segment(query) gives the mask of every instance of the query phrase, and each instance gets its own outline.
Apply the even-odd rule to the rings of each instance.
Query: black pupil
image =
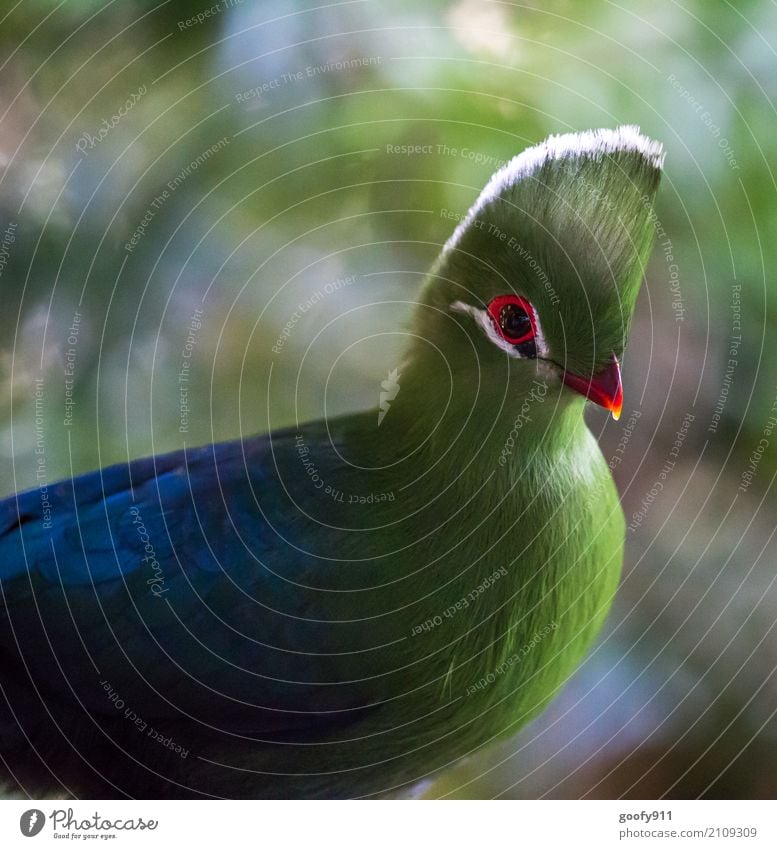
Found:
[[[503,307],[500,313],[500,325],[503,332],[508,338],[517,340],[531,333],[532,327],[530,319],[526,311],[520,306],[514,304],[510,304]]]

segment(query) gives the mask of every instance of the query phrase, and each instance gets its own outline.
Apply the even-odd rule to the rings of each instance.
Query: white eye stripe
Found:
[[[486,310],[482,310],[461,301],[457,301],[450,304],[450,309],[453,311],[471,315],[479,325],[491,342],[504,351],[510,356],[517,358],[524,358],[512,345],[502,338],[495,328],[492,320]]]
[[[452,311],[471,315],[484,332],[491,342],[514,358],[526,358],[515,347],[502,337],[496,329],[491,318],[486,310],[482,310],[461,301],[455,301],[449,306]],[[535,334],[534,339],[538,357],[547,357],[548,350],[537,312],[533,311]]]

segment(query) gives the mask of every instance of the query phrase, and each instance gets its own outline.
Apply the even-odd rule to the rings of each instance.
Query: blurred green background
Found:
[[[401,333],[378,335],[388,326],[403,330],[423,273],[454,226],[446,211],[463,214],[497,165],[550,133],[635,122],[667,148],[666,172],[656,210],[659,236],[639,304],[624,368],[625,412],[619,424],[591,409],[590,421],[617,480],[630,528],[622,589],[599,645],[551,709],[510,742],[480,754],[429,786],[427,796],[536,798],[768,797],[777,793],[777,608],[775,522],[777,355],[777,182],[777,7],[770,2],[711,0],[493,2],[489,0],[361,0],[317,5],[300,0],[193,2],[27,0],[0,10],[0,327],[0,495],[106,464],[378,403],[379,384],[401,347]],[[662,493],[649,496],[667,459],[675,461]],[[400,145],[423,146],[410,155],[393,152]],[[46,445],[42,473],[35,447]]]

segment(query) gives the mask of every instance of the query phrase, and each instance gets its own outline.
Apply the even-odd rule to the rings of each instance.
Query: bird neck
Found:
[[[392,462],[402,462],[402,458],[415,457],[414,466],[443,464],[444,469],[459,468],[474,462],[482,469],[493,468],[516,472],[539,458],[551,459],[565,453],[588,431],[583,418],[584,400],[562,390],[558,377],[542,368],[513,369],[497,375],[460,368],[439,357],[416,355],[407,358],[398,371],[398,389],[382,421],[372,450]]]

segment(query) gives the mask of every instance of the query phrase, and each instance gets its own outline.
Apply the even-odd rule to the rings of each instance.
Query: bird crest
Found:
[[[379,400],[378,426],[380,426],[391,405],[396,398],[400,389],[398,368],[388,372],[387,378],[381,382],[381,390]]]

